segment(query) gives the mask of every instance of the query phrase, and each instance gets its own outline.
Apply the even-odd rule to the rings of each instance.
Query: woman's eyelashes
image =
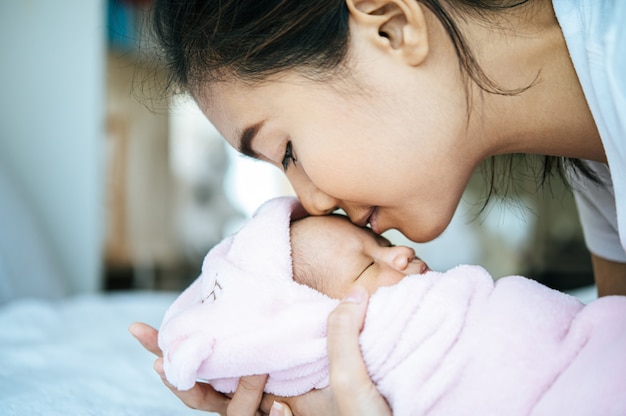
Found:
[[[285,148],[285,152],[281,163],[284,169],[286,172],[289,166],[292,161],[295,163],[297,160],[294,155],[293,152],[292,147],[292,143],[288,141]]]

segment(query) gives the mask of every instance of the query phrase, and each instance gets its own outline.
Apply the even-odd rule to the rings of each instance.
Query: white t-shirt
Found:
[[[564,35],[570,55],[601,137],[609,165],[588,161],[590,167],[608,184],[604,187],[583,179],[577,179],[573,185],[587,246],[591,252],[605,259],[626,263],[626,0],[553,0],[553,6]]]

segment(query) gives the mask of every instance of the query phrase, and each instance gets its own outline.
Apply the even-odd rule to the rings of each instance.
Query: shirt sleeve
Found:
[[[586,161],[587,165],[598,175],[603,184],[597,184],[580,175],[572,176],[572,186],[587,247],[594,254],[605,259],[618,262],[626,262],[626,255],[620,243],[615,196],[608,166],[600,163]]]

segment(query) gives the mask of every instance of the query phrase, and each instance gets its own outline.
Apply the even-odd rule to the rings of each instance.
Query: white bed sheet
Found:
[[[138,344],[126,330],[132,321],[143,321],[158,327],[164,312],[177,294],[132,292],[112,295],[99,294],[78,296],[61,300],[22,299],[0,306],[0,415],[158,415],[213,415],[187,408],[161,383],[158,376],[152,369],[153,357]]]

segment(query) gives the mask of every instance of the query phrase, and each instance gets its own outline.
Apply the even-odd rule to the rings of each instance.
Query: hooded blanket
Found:
[[[443,273],[432,271],[422,275],[409,276],[396,285],[379,289],[370,299],[366,320],[360,338],[362,353],[371,378],[389,403],[395,415],[455,415],[459,414],[502,415],[622,415],[626,414],[626,297],[608,297],[599,299],[586,306],[576,299],[519,276],[502,277],[497,282],[480,266],[460,266]],[[264,215],[281,218],[296,207],[290,201],[272,204],[238,234],[226,240],[210,252],[203,266],[203,273],[174,303],[166,313],[159,335],[159,344],[164,354],[164,371],[169,382],[180,389],[190,389],[197,380],[207,382],[220,392],[234,392],[240,375],[269,374],[265,392],[291,397],[328,385],[329,370],[326,349],[326,319],[339,302],[293,280],[285,252],[289,255],[288,239],[269,244],[262,238],[250,238],[247,232],[264,235],[288,233],[289,221],[268,222]],[[255,262],[250,259],[250,251],[261,253]]]

